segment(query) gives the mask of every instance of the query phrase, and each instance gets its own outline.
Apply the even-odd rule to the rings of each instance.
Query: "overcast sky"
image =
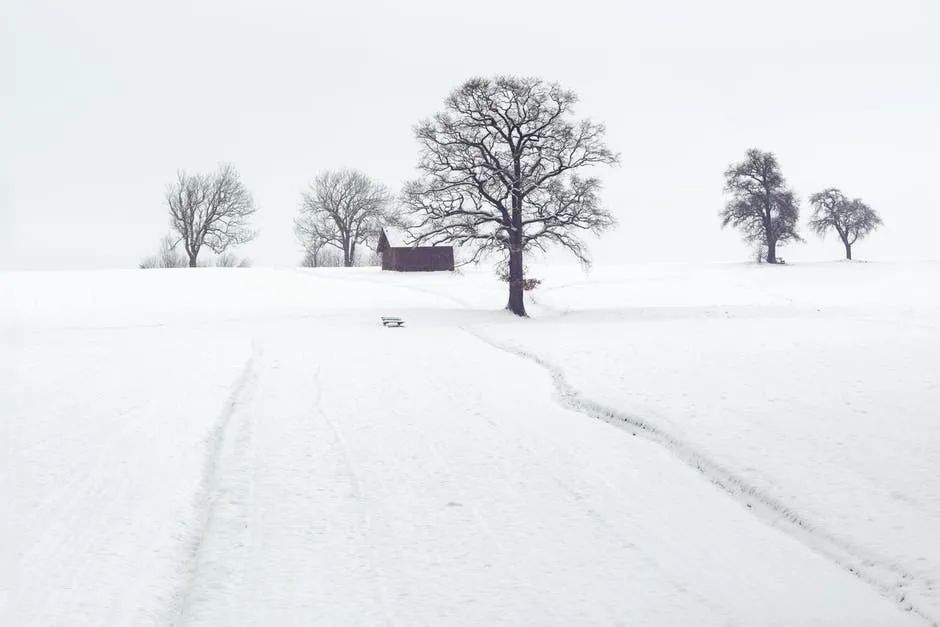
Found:
[[[855,247],[862,259],[940,258],[934,243],[940,228],[940,201],[935,191],[940,169],[940,3],[936,0],[844,0],[615,2],[571,1],[376,2],[256,1],[0,0],[0,269],[134,267],[169,229],[162,193],[178,168],[204,172],[222,161],[233,161],[257,201],[258,240],[240,249],[258,265],[293,265],[302,257],[291,228],[303,187],[322,169],[355,166],[395,190],[416,172],[413,124],[439,110],[448,92],[473,75],[532,74],[557,82],[581,95],[577,114],[606,123],[610,147],[622,154],[621,166],[603,172],[606,202],[619,218],[621,227],[592,246],[597,261],[688,260],[744,260],[751,256],[735,232],[719,230],[723,170],[752,146],[776,152],[785,176],[803,199],[805,221],[808,195],[830,185],[865,200],[883,215],[886,227]],[[780,252],[787,260],[839,258],[841,244],[809,237],[807,245],[789,245]]]

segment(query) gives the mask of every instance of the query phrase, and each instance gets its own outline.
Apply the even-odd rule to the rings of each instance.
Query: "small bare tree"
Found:
[[[802,241],[796,230],[799,216],[799,203],[793,192],[787,187],[775,157],[772,153],[749,149],[744,161],[730,166],[725,173],[725,191],[733,196],[721,213],[722,228],[730,224],[741,231],[746,241],[765,247],[767,263],[778,263],[776,252],[778,246],[790,240]]]
[[[172,228],[176,231],[187,255],[189,267],[196,267],[200,250],[205,246],[217,254],[225,252],[229,247],[247,242],[254,238],[255,232],[248,226],[248,220],[256,210],[252,197],[242,182],[234,166],[230,164],[222,164],[216,172],[208,175],[188,174],[182,170],[178,172],[177,181],[167,188],[166,198],[171,218]]]
[[[314,265],[319,265],[319,257],[325,247],[333,247],[343,253],[343,266],[350,267],[355,265],[357,246],[375,240],[384,220],[391,219],[390,212],[391,197],[386,187],[355,170],[326,171],[315,178],[303,194],[300,214],[295,220],[295,233]]]
[[[301,266],[310,268],[325,267],[344,267],[343,257],[340,251],[332,247],[314,251],[308,249],[301,261]]]
[[[188,264],[186,258],[176,250],[176,241],[172,235],[166,234],[160,241],[158,252],[156,255],[151,255],[145,258],[139,263],[139,267],[143,269],[172,268],[179,268],[184,267]]]
[[[234,253],[226,252],[217,257],[214,264],[216,267],[227,268],[247,268],[251,267],[251,261],[247,258],[239,258]]]
[[[408,229],[414,244],[457,244],[468,249],[472,262],[493,251],[504,253],[508,267],[509,298],[507,308],[518,316],[526,316],[523,295],[525,285],[524,252],[557,244],[571,252],[583,263],[588,263],[587,249],[579,237],[579,232],[601,233],[616,224],[612,215],[603,208],[599,194],[601,185],[597,178],[576,176],[580,169],[600,164],[615,164],[619,158],[604,144],[605,126],[586,120],[571,120],[577,96],[571,91],[537,78],[500,77],[492,79],[474,78],[461,85],[445,100],[445,110],[415,128],[421,149],[418,167],[423,177],[406,184],[402,197],[409,217]]]
[[[300,263],[301,267],[312,268],[320,267],[320,246],[312,249],[308,247],[305,251]]]
[[[218,256],[215,260],[214,264],[216,267],[227,268],[233,268],[238,266],[239,260],[234,254],[226,252]]]
[[[846,259],[852,260],[852,245],[859,239],[868,235],[882,224],[882,220],[876,211],[857,198],[850,200],[837,188],[830,188],[810,196],[810,202],[814,209],[809,225],[811,229],[822,237],[831,229],[837,233],[845,248]]]
[[[318,251],[313,252],[309,250],[306,250],[301,260],[300,266],[306,268],[312,268],[319,267],[318,262],[319,262],[318,255],[317,256]]]
[[[324,250],[327,246],[328,233],[324,227],[329,227],[333,223],[328,223],[322,220],[316,219],[311,215],[303,213],[295,219],[294,230],[297,238],[303,246],[304,256],[301,266],[308,267],[318,267],[331,264],[324,263],[325,254],[330,251]]]
[[[187,266],[187,261],[180,252],[176,250],[176,243],[172,235],[168,234],[161,238],[158,255],[160,267],[165,268],[178,268]]]

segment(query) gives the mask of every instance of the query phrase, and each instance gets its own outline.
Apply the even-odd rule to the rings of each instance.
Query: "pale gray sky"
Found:
[[[940,202],[933,190],[940,168],[940,3],[935,0],[787,0],[774,3],[736,0],[649,2],[445,2],[181,1],[138,3],[125,0],[0,0],[0,269],[130,267],[153,250],[169,226],[162,193],[178,168],[209,170],[222,160],[234,162],[257,200],[259,239],[239,250],[260,265],[295,264],[301,255],[291,230],[302,187],[321,169],[355,166],[397,190],[413,174],[417,148],[410,129],[420,119],[438,111],[447,93],[472,75],[531,74],[559,82],[582,96],[577,113],[607,123],[610,146],[622,154],[622,166],[603,173],[606,200],[622,224],[593,247],[597,261],[747,259],[750,254],[734,232],[718,230],[723,169],[752,146],[775,152],[790,183],[804,198],[831,184],[865,200],[882,213],[886,227],[855,248],[858,258],[939,258],[933,241],[940,230]],[[840,244],[813,239],[781,251],[787,259],[839,258]]]

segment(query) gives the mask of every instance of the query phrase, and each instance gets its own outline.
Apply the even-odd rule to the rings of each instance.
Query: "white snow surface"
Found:
[[[935,625],[940,618],[940,293],[940,263],[870,264],[856,262],[772,267],[753,265],[640,265],[598,268],[588,276],[568,268],[535,268],[542,283],[523,321],[500,310],[506,288],[488,272],[403,274],[367,269],[207,269],[0,274],[0,625],[607,625],[878,626]],[[386,330],[379,316],[401,315],[407,326]]]

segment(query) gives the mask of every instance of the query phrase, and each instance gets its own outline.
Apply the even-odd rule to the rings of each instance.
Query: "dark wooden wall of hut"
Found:
[[[382,253],[382,269],[394,271],[454,271],[454,259],[453,248],[449,246],[440,246],[438,247],[388,247]]]

